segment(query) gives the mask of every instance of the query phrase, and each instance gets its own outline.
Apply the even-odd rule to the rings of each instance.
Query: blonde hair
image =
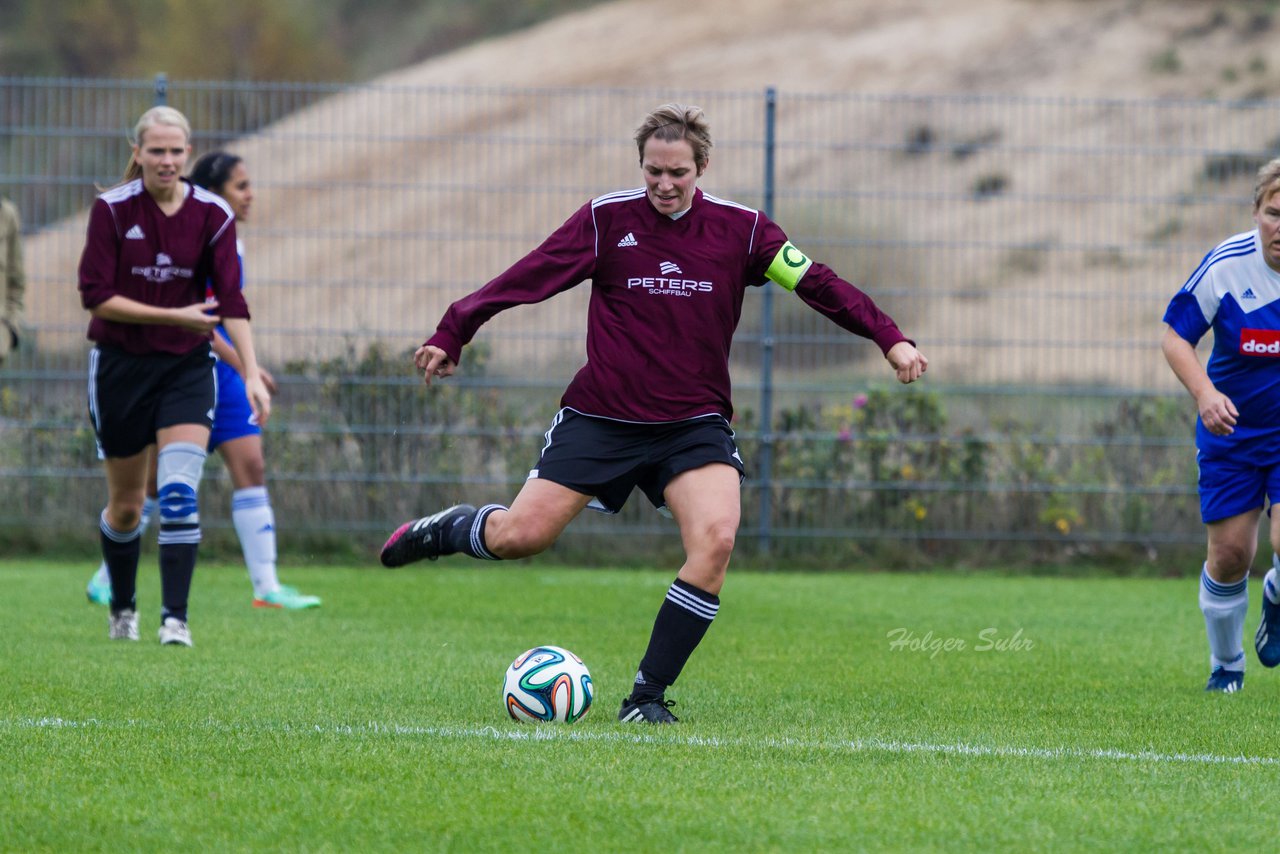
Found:
[[[1257,211],[1261,206],[1265,198],[1280,188],[1275,186],[1280,179],[1280,158],[1276,158],[1262,166],[1258,172],[1254,192],[1254,210]]]
[[[179,128],[189,142],[191,135],[190,121],[179,111],[169,106],[156,106],[144,112],[135,125],[129,140],[131,146],[140,147],[147,130],[159,126],[167,126]],[[131,153],[122,181],[126,183],[142,176],[142,169],[135,156]]]
[[[712,146],[709,124],[701,108],[671,103],[661,106],[650,113],[636,130],[635,138],[641,162],[643,162],[645,145],[649,139],[654,137],[667,142],[686,140],[691,146],[695,165],[700,176],[707,164]]]

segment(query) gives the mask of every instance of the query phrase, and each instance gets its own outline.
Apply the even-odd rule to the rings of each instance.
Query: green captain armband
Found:
[[[794,291],[798,284],[813,262],[788,240],[781,248],[766,271],[766,277],[788,291]]]

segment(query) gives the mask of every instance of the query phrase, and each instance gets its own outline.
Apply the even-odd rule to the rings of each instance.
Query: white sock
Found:
[[[1208,575],[1206,566],[1201,573],[1199,601],[1205,620],[1211,655],[1211,668],[1223,667],[1229,670],[1243,672],[1245,668],[1245,659],[1243,647],[1243,629],[1248,606],[1247,575],[1235,584],[1222,584],[1211,579]]]
[[[157,508],[158,502],[157,498],[146,495],[139,522],[138,531],[139,536],[145,533],[151,519]],[[100,565],[91,582],[95,584],[110,585],[110,579],[105,560]]]
[[[266,486],[238,489],[232,495],[232,519],[240,541],[245,561],[254,590],[254,595],[260,597],[279,589],[276,566],[277,554],[273,512]]]

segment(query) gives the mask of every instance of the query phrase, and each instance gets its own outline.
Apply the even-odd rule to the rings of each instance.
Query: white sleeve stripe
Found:
[[[617,191],[600,196],[592,200],[592,208],[605,204],[609,204],[627,201],[645,196],[646,191],[644,187],[625,190]]]
[[[214,245],[235,219],[235,215],[228,202],[220,196],[199,186],[192,184],[193,198],[199,201],[216,205],[226,214],[227,218],[220,229],[216,232],[209,242],[210,246]]]
[[[1194,292],[1200,283],[1212,267],[1221,261],[1236,257],[1244,257],[1252,254],[1256,251],[1254,247],[1250,246],[1249,248],[1231,253],[1218,255],[1203,270],[1184,286],[1183,290],[1189,292]]]
[[[194,198],[200,201],[214,204],[221,208],[228,216],[234,218],[234,212],[227,201],[217,194],[196,185],[191,185],[194,192]]]
[[[758,210],[742,204],[729,200],[724,199],[704,192],[702,198],[706,201],[728,207],[736,208],[740,210],[754,214],[759,214]]]
[[[209,243],[210,246],[216,243],[229,226],[233,220],[229,218],[224,223],[222,227],[214,234]]]
[[[593,251],[593,255],[597,260],[599,257],[599,228],[595,214],[595,206],[593,203],[591,213],[594,234]]]
[[[1249,232],[1231,239],[1221,244],[1209,254],[1187,280],[1182,289],[1189,292],[1194,290],[1210,267],[1225,258],[1246,255],[1253,251],[1253,233]]]
[[[139,194],[142,190],[143,185],[141,179],[134,179],[134,180],[118,186],[109,189],[101,193],[99,197],[111,204],[120,202]]]

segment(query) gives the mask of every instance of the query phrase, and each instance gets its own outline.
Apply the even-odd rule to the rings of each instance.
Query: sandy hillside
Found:
[[[510,212],[475,194],[400,190],[401,183],[419,187],[496,184],[556,167],[563,155],[533,147],[520,162],[490,161],[420,139],[475,128],[535,137],[587,108],[580,101],[550,99],[531,108],[477,98],[472,108],[457,97],[429,110],[402,93],[437,86],[591,87],[669,91],[750,92],[769,86],[796,93],[980,94],[1094,98],[1254,98],[1280,91],[1280,68],[1240,71],[1275,40],[1261,3],[1148,0],[829,0],[803,3],[774,0],[622,0],[387,75],[380,94],[347,93],[301,112],[236,145],[267,185],[246,237],[251,249],[251,282],[272,282],[253,297],[259,320],[296,333],[276,336],[262,348],[275,360],[307,355],[317,329],[346,334],[351,342],[384,335],[397,344],[420,339],[446,303],[499,270],[542,235],[513,235],[507,256],[451,242],[435,246],[422,232],[499,229]],[[1038,290],[1133,288],[1131,308],[1070,318],[1070,305],[1021,317],[1018,335],[1032,339],[1058,334],[1065,324],[1111,339],[1150,325],[1176,283],[1146,253],[1114,259],[1071,257],[1066,270],[1031,259],[983,256],[916,263],[912,270],[942,289],[969,288],[968,296],[938,301],[910,315],[913,336],[938,342],[939,372],[944,379],[1101,380],[1115,377],[1108,355],[1052,363],[1031,353],[946,345],[958,327],[983,340],[1007,336],[1008,314]],[[1193,136],[1202,129],[1100,109],[1074,128],[1025,129],[997,164],[978,157],[949,173],[927,172],[929,182],[965,187],[982,168],[1012,174],[1026,193],[1047,194],[1131,186],[1135,194],[1193,192],[1200,163],[1161,164],[1157,157],[1079,173],[1069,160],[1023,166],[1018,147],[1100,143],[1159,147],[1172,132]],[[1011,244],[1052,247],[1082,241],[1081,226],[1043,213],[1042,201],[992,208],[955,206],[909,219],[941,241],[998,233]],[[782,181],[882,181],[908,187],[921,180],[920,163],[886,158],[883,162],[852,164],[794,161]],[[78,227],[32,239],[28,249],[32,271],[56,281],[74,281]],[[1156,228],[1143,212],[1119,217],[1100,210],[1101,245],[1149,242]],[[32,300],[33,322],[73,325],[82,315],[70,289],[57,289]],[[574,168],[610,177],[590,193],[639,183],[628,153],[621,149]],[[703,181],[710,189],[753,181],[755,167],[721,154],[720,170]],[[899,140],[916,123],[941,120],[898,112],[877,117],[886,139]],[[1182,237],[1209,245],[1227,234],[1214,223],[1178,222]],[[586,295],[581,289],[565,298],[560,315],[527,315],[572,334],[581,321],[559,323]],[[793,127],[821,126],[824,106],[797,104],[787,116]],[[297,142],[341,127],[357,141],[325,146]],[[622,107],[617,121],[625,132],[650,104],[642,98]],[[1157,365],[1123,378],[1130,382],[1168,382],[1167,369]],[[1076,221],[1093,217],[1079,202],[1065,201]],[[367,149],[364,130],[374,128],[388,137]],[[712,119],[721,129],[739,120],[725,109]],[[1248,178],[1221,189],[1242,197]],[[534,352],[513,348],[508,358],[531,359]],[[1236,136],[1254,132],[1243,115]],[[526,204],[548,204],[534,193]]]

